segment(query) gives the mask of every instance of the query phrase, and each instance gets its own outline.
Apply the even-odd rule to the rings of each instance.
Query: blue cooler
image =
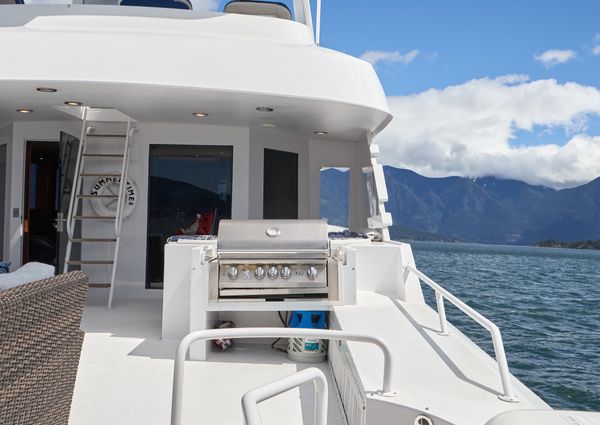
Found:
[[[327,352],[327,340],[323,340],[316,338],[290,338],[288,342],[288,357],[294,361],[306,363],[317,363],[325,360]],[[323,311],[294,311],[289,320],[288,327],[293,328],[316,329],[327,329],[327,313]]]

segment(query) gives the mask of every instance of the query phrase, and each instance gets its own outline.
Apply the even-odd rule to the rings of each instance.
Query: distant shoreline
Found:
[[[497,243],[479,242],[459,240],[437,239],[425,239],[405,237],[392,237],[392,240],[409,243],[416,242],[427,242],[452,244],[456,243],[461,244],[504,247],[526,248],[530,247],[541,248],[572,249],[587,250],[600,250],[600,240],[588,240],[572,242],[567,242],[552,240],[547,240],[538,242],[532,245]]]
[[[578,249],[589,250],[600,250],[600,240],[585,240],[570,242],[566,242],[554,240],[546,240],[538,242],[533,246],[539,247],[558,248]]]

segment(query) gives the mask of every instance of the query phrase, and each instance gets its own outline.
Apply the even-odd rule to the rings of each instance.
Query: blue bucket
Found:
[[[291,315],[288,325],[291,328],[319,329],[327,329],[326,320],[326,311],[294,311]]]

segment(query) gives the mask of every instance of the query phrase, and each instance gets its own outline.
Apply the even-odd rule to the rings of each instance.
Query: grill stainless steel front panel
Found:
[[[328,258],[328,248],[327,225],[325,220],[221,220],[219,225],[218,250],[220,258],[239,258],[278,257],[297,258],[301,257],[308,258]]]
[[[284,298],[291,297],[326,297],[328,293],[328,262],[329,252],[326,222],[322,220],[221,220],[219,228],[219,235],[217,244],[218,258],[218,293],[220,298],[241,297]]]

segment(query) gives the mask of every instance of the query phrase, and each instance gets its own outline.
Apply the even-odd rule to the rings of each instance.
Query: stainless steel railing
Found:
[[[509,402],[519,402],[513,391],[510,374],[507,360],[501,334],[498,326],[434,281],[415,267],[411,265],[404,265],[405,278],[412,272],[418,277],[420,281],[425,283],[434,290],[436,299],[437,308],[440,324],[440,335],[448,335],[448,328],[444,304],[444,300],[447,300],[472,319],[484,328],[489,331],[491,335],[502,387],[502,393],[498,395],[501,400]]]
[[[177,350],[174,365],[171,420],[171,425],[181,425],[182,421],[184,374],[187,354],[192,343],[203,340],[212,340],[222,338],[313,338],[362,342],[374,344],[380,348],[384,356],[384,373],[382,390],[376,393],[385,396],[392,396],[396,393],[390,389],[394,364],[391,351],[387,344],[380,338],[370,335],[334,330],[291,328],[264,328],[241,328],[201,330],[193,332],[184,337],[180,343]]]

